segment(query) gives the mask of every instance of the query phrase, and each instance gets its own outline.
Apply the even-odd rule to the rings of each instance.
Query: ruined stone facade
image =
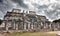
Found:
[[[10,12],[7,12],[5,16],[4,15],[4,19],[3,24],[5,24],[3,28],[3,31],[4,29],[6,33],[7,31],[12,33],[13,32],[27,32],[25,31],[29,32],[32,31],[30,32],[37,31],[53,31],[60,30],[60,23],[50,23],[52,22],[48,21],[48,18],[47,20],[45,16],[38,15],[33,11],[24,11],[23,9],[23,11],[20,9],[14,9]]]

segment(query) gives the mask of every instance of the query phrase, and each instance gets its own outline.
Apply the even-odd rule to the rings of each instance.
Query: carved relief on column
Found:
[[[18,30],[23,30],[23,22],[19,22],[18,26]]]
[[[32,29],[32,22],[30,25],[30,29]]]
[[[26,30],[26,22],[24,25],[24,30]]]
[[[28,25],[28,29],[30,29],[30,22]]]
[[[8,31],[8,27],[7,20],[5,23],[6,27],[6,31]]]
[[[52,30],[52,23],[50,23],[50,30]]]
[[[4,27],[6,31],[6,22],[4,20]]]
[[[59,29],[59,23],[57,23],[58,31]]]
[[[31,24],[31,29],[33,29],[33,24]]]
[[[11,26],[11,22],[10,21],[6,21],[6,30],[11,30],[9,29]]]
[[[20,23],[16,23],[16,30],[18,30],[18,24]]]
[[[15,23],[14,21],[14,25],[13,29],[15,30]]]
[[[50,27],[51,29],[51,24],[49,22],[49,31],[51,31],[51,30]]]
[[[41,27],[39,22],[37,25],[38,30],[40,30],[40,26]]]
[[[59,24],[59,32],[60,30],[60,22]]]
[[[40,24],[38,24],[38,28],[40,31]]]
[[[41,28],[40,27],[41,31],[44,27],[43,23],[41,21],[41,26],[40,24]]]
[[[35,30],[36,26],[35,27],[35,22],[33,25],[33,29]]]

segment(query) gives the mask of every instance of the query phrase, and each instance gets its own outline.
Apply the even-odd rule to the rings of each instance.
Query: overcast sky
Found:
[[[13,9],[11,8],[17,8],[29,10],[33,10],[36,11],[37,14],[46,16],[49,20],[53,20],[58,19],[60,18],[60,0],[0,0],[0,17],[2,20],[3,16],[7,13],[5,12]]]

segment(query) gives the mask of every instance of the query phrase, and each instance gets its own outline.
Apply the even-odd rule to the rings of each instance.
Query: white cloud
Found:
[[[25,4],[27,4],[29,7],[29,9],[36,10],[37,13],[40,14],[47,16],[50,20],[52,20],[57,19],[58,15],[58,12],[57,11],[60,6],[60,2],[59,4],[60,1],[54,0],[24,0]],[[52,16],[51,17],[51,15],[52,15]]]
[[[30,10],[33,10],[37,12],[37,14],[44,15],[49,19],[51,20],[58,19],[55,17],[58,17],[58,14],[60,16],[58,13],[60,13],[60,11],[56,11],[59,10],[60,10],[60,0],[6,0],[1,4],[0,2],[0,8],[1,6],[0,11],[2,12],[3,11],[4,12],[12,9],[13,8],[18,8]],[[2,9],[3,9],[3,10],[2,11]]]

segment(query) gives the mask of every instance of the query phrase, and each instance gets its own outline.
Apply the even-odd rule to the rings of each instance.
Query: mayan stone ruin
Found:
[[[45,32],[50,31],[60,31],[60,23],[55,23],[48,21],[48,20],[45,16],[39,15],[37,15],[35,11],[27,11],[19,9],[13,9],[11,12],[7,11],[6,16],[5,14],[3,22],[0,26],[2,25],[4,26],[0,27],[0,31],[3,32],[1,31],[6,32],[11,32],[9,33],[18,32],[29,32],[42,31],[40,32],[45,31],[47,31]]]

